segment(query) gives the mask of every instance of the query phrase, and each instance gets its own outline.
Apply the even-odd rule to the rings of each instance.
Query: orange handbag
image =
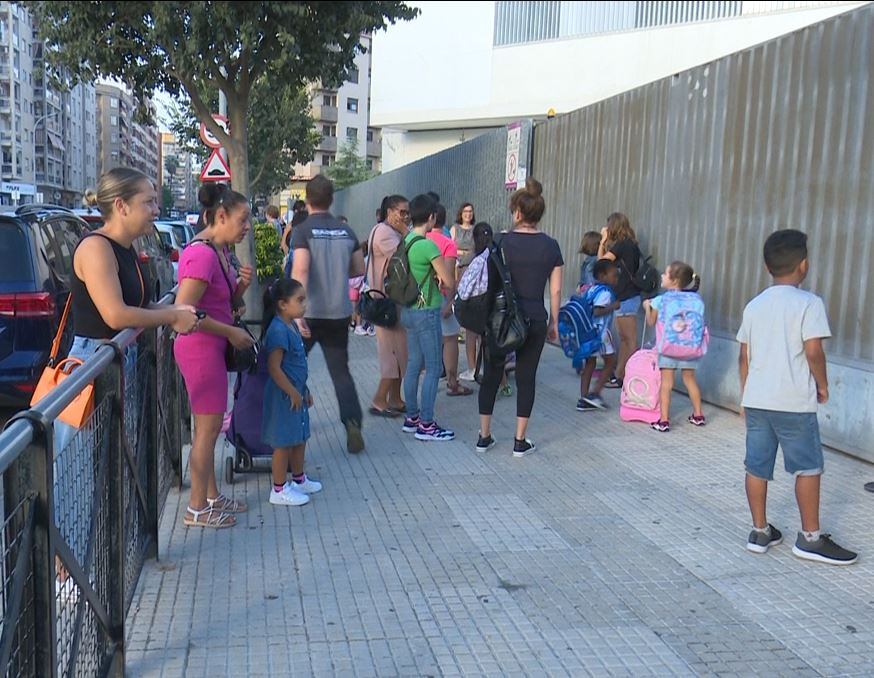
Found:
[[[72,298],[71,293],[67,300],[57,332],[53,342],[49,360],[37,384],[31,402],[31,406],[37,404],[53,389],[69,376],[75,367],[82,365],[83,361],[76,358],[70,358],[57,362],[60,346],[69,315]],[[81,428],[93,411],[94,407],[94,387],[92,383],[85,386],[68,406],[61,413],[58,418],[63,422],[75,428]]]

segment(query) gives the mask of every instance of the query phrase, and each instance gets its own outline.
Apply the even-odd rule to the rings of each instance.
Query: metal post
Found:
[[[58,670],[57,643],[56,575],[54,543],[50,527],[54,518],[53,497],[53,450],[52,423],[36,412],[28,411],[15,418],[29,419],[34,431],[33,441],[11,465],[4,474],[4,503],[7,517],[29,493],[34,492],[36,504],[33,545],[34,628],[35,668],[36,675],[55,678]]]
[[[161,425],[159,418],[158,398],[166,394],[159,394],[158,387],[158,335],[163,328],[145,330],[140,339],[140,355],[154,356],[154,360],[141,361],[137,368],[142,368],[143,364],[147,364],[148,376],[147,387],[144,393],[147,421],[142,429],[147,436],[145,451],[147,458],[146,465],[148,476],[145,481],[147,500],[147,518],[150,535],[150,542],[145,553],[145,558],[157,558],[160,505],[160,481]],[[163,359],[171,358],[164,354]],[[165,398],[165,407],[169,404]]]
[[[220,87],[218,97],[219,114],[227,118],[227,97],[223,90]],[[223,145],[219,150],[226,163],[228,162],[228,155],[227,150]],[[221,67],[221,72],[224,77],[226,77],[226,73],[224,67]]]
[[[110,397],[112,405],[111,412],[107,422],[109,447],[108,464],[108,504],[106,511],[109,530],[108,585],[109,594],[108,611],[111,626],[109,634],[114,643],[113,657],[109,676],[124,676],[125,660],[125,636],[124,631],[125,609],[125,553],[126,547],[125,532],[124,473],[125,456],[122,451],[125,445],[124,413],[124,351],[116,351],[113,361],[95,383],[95,402],[100,403],[104,397]]]

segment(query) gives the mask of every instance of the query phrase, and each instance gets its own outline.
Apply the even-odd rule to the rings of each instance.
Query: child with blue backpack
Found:
[[[607,382],[612,378],[617,362],[616,351],[611,332],[613,315],[620,305],[613,290],[619,280],[619,269],[614,261],[607,259],[599,259],[593,266],[594,285],[585,292],[586,304],[590,303],[592,319],[600,332],[600,348],[586,358],[581,374],[581,397],[575,409],[582,412],[607,409],[600,395]],[[599,355],[602,359],[604,364],[595,387],[590,392],[589,388]]]
[[[668,266],[662,275],[661,285],[664,292],[659,296],[643,302],[648,325],[656,325],[656,347],[659,355],[658,364],[661,374],[660,405],[660,419],[650,425],[655,431],[670,432],[670,405],[676,370],[680,370],[694,410],[687,420],[695,426],[704,426],[706,422],[702,409],[701,393],[694,374],[700,359],[706,353],[709,335],[704,319],[705,305],[698,291],[701,279],[687,263],[676,261]]]

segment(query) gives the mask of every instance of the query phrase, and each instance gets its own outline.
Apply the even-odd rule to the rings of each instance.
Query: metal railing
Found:
[[[157,557],[159,519],[172,483],[181,479],[181,448],[190,438],[188,400],[172,354],[173,335],[169,327],[155,330],[125,330],[101,347],[36,406],[13,417],[0,435],[0,471],[3,481],[3,519],[0,537],[0,594],[0,669],[5,677],[92,676],[123,675],[125,663],[125,620],[145,559]],[[63,449],[55,450],[55,419],[90,383],[94,384],[94,412],[82,428],[76,431]],[[173,301],[172,292],[161,301]]]

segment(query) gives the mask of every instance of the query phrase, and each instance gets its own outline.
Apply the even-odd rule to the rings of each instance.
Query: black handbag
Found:
[[[254,336],[243,321],[238,317],[234,317],[233,326],[243,328],[254,341],[253,345],[245,349],[237,349],[228,340],[225,351],[225,359],[227,372],[247,372],[254,373],[257,365],[259,345]],[[217,258],[230,293],[232,316],[235,310],[233,303],[234,290],[223,264],[219,252],[212,243],[206,240],[201,240],[213,250]]]
[[[529,324],[527,319],[519,308],[513,288],[509,271],[504,261],[502,249],[499,243],[491,253],[492,259],[495,264],[501,279],[501,286],[496,295],[487,322],[485,334],[490,356],[505,356],[523,346],[527,340]]]
[[[361,293],[358,304],[358,312],[364,320],[374,325],[387,328],[392,328],[396,326],[399,319],[397,305],[382,292],[375,289],[369,289]],[[372,232],[368,249],[370,260],[369,265],[373,260],[373,252],[372,247],[375,228]],[[369,276],[365,275],[364,283],[367,284]]]

